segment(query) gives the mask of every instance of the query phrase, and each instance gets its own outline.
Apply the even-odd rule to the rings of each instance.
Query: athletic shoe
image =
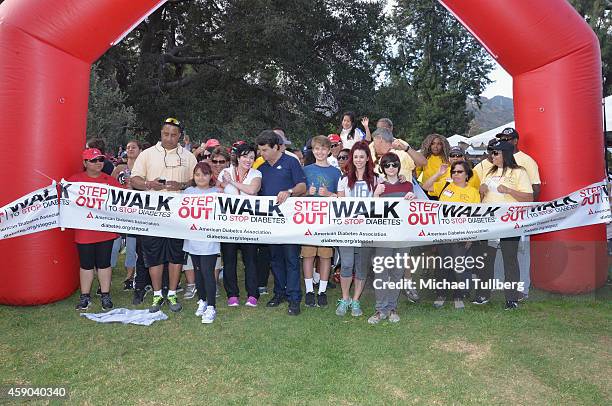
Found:
[[[197,290],[195,284],[187,284],[184,293],[183,297],[186,301],[187,300],[193,299]]]
[[[229,298],[228,298],[227,302],[227,306],[230,307],[235,307],[239,306],[239,301],[238,297],[233,296]]]
[[[215,307],[211,306],[207,306],[202,316],[202,324],[209,324],[213,323],[216,317],[216,311]]]
[[[268,293],[268,288],[266,287],[258,287],[259,294],[262,295],[267,295]]]
[[[148,292],[144,289],[135,289],[133,295],[132,305],[139,305],[143,302],[145,297]]]
[[[175,295],[170,295],[166,298],[169,304],[169,309],[173,312],[178,312],[182,310],[182,306],[177,300],[177,296]]]
[[[405,289],[404,291],[407,297],[410,302],[415,303],[419,302],[420,298],[416,289]]]
[[[164,301],[164,297],[162,296],[154,296],[153,299],[152,305],[149,309],[150,314],[151,313],[154,313],[158,311],[160,311],[161,307],[162,306]]]
[[[305,296],[305,306],[308,307],[315,307],[315,296],[314,292],[307,292]]]
[[[286,298],[283,296],[278,295],[274,295],[272,299],[271,300],[267,302],[266,306],[269,307],[278,307],[282,302],[286,301]]]
[[[195,313],[196,316],[203,316],[204,313],[207,307],[207,302],[201,299],[197,301],[198,307]]]
[[[482,296],[478,296],[480,297],[476,297],[472,302],[474,304],[479,305],[483,305],[487,303],[488,303],[489,299],[486,298]]]
[[[507,310],[511,310],[518,309],[519,306],[517,301],[506,301],[504,309]]]
[[[179,284],[178,284],[175,291],[177,292],[175,293],[179,293],[183,291],[184,290],[182,286]]]
[[[391,311],[388,317],[389,322],[394,323],[398,323],[400,320],[400,318],[396,310],[391,310]]]
[[[441,296],[437,297],[433,304],[434,307],[436,308],[440,308],[444,306],[445,301],[445,297]]]
[[[75,308],[77,310],[87,310],[89,307],[91,303],[91,299],[90,294],[80,294],[79,298],[79,302],[77,304]]]
[[[352,300],[351,303],[351,315],[354,317],[358,317],[364,314],[360,306],[360,302],[357,300]]]
[[[317,305],[320,307],[327,307],[328,305],[328,301],[327,297],[326,292],[322,292],[317,295]]]
[[[519,292],[519,296],[518,301],[520,302],[524,301],[528,299],[528,295],[522,292]]]
[[[454,300],[454,305],[455,309],[459,310],[463,310],[465,307],[464,303],[462,299],[457,298],[455,299]]]
[[[387,318],[387,316],[386,314],[379,311],[376,311],[373,315],[368,318],[367,323],[372,325],[377,324],[381,321]]]
[[[132,279],[128,279],[124,281],[124,285],[123,290],[125,291],[134,289],[134,282]]]
[[[249,296],[246,301],[245,304],[245,306],[250,307],[257,307],[258,299],[252,296]]]
[[[289,303],[288,310],[288,314],[294,316],[296,316],[300,314],[300,302],[298,301],[290,301]]]
[[[113,304],[111,300],[111,297],[109,293],[104,293],[101,295],[101,299],[102,309],[105,310],[109,310],[113,308]]]
[[[96,290],[96,295],[99,296],[103,295],[102,294],[101,287],[98,287],[97,292]]]
[[[343,299],[339,299],[337,303],[336,314],[336,315],[341,316],[345,316],[345,315],[350,304],[351,303],[351,299],[345,300]]]

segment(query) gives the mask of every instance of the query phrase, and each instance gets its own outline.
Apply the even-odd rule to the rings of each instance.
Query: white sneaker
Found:
[[[202,316],[202,323],[205,324],[212,324],[216,317],[216,311],[214,307],[212,306],[207,306],[205,311],[203,315]]]
[[[207,302],[201,299],[197,301],[198,307],[195,313],[195,315],[200,317],[203,316],[204,313],[207,307]]]
[[[196,291],[197,291],[196,286],[195,284],[187,284],[185,289],[183,298],[187,300],[194,298]]]

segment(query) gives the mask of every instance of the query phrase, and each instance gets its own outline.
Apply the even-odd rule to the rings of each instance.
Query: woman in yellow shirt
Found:
[[[440,272],[443,280],[449,283],[456,282],[458,286],[454,289],[437,289],[436,293],[437,297],[434,303],[434,307],[439,308],[443,306],[445,301],[452,291],[455,308],[459,310],[464,308],[463,300],[467,294],[469,286],[470,272],[464,265],[466,263],[465,259],[471,251],[472,242],[457,242],[459,243],[442,244],[437,247],[444,264],[448,262],[445,258],[453,258],[450,262],[454,268],[443,266]],[[446,183],[444,189],[439,196],[440,202],[476,203],[480,203],[480,196],[478,190],[469,185],[469,181],[474,175],[470,165],[464,161],[458,161],[451,164],[450,171],[452,179],[452,183]]]
[[[504,140],[490,145],[493,166],[486,172],[480,188],[480,192],[483,203],[508,203],[533,201],[533,190],[526,170],[517,164],[513,156],[514,146]],[[505,310],[518,309],[518,283],[520,279],[517,254],[520,237],[509,237],[500,239],[501,250],[503,257],[505,278],[505,282],[512,282],[512,288],[504,290],[506,299]],[[493,270],[496,253],[496,248],[486,247],[487,256],[482,279],[489,280],[493,278]],[[491,293],[490,289],[478,289],[473,303],[482,304],[487,303]]]
[[[421,177],[421,184],[424,184],[428,179],[436,174],[439,170],[441,165],[445,164],[449,164],[449,156],[450,146],[446,138],[439,134],[429,134],[423,141],[421,147],[421,152],[427,160],[427,165],[421,168],[416,168],[416,172],[417,178]],[[438,200],[437,196],[430,194],[429,195],[432,200]]]
[[[460,147],[456,146],[451,148],[449,154],[449,159],[450,165],[444,164],[441,165],[437,173],[430,177],[427,181],[423,183],[423,189],[429,194],[439,199],[442,190],[449,184],[453,182],[450,166],[456,162],[466,161],[464,152]],[[472,187],[477,191],[478,191],[480,184],[480,179],[477,173],[473,171],[473,175],[469,176],[468,185]]]

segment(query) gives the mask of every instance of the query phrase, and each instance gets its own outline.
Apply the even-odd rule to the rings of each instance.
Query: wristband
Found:
[[[405,152],[407,152],[412,148],[410,144],[408,144],[405,150]]]

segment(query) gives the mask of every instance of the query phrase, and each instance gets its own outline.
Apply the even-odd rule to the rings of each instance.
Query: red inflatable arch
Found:
[[[80,169],[80,154],[85,142],[86,120],[90,65],[145,17],[163,4],[164,0],[7,0],[0,5],[0,110],[3,114],[1,137],[5,153],[0,163],[2,178],[2,205],[49,183],[35,169],[57,180]],[[604,166],[602,157],[600,56],[597,40],[591,30],[565,0],[494,2],[486,0],[443,0],[444,5],[471,31],[514,78],[515,117],[523,148],[539,162],[543,180],[541,199],[550,199],[604,178]],[[0,242],[3,263],[0,269],[0,303],[14,305],[36,305],[60,300],[72,294],[78,285],[78,263],[72,233],[52,230]],[[535,286],[552,291],[574,293],[590,291],[604,283],[607,270],[604,225],[598,225],[538,236],[532,242],[532,279]],[[570,166],[560,177],[556,171],[564,165]]]

